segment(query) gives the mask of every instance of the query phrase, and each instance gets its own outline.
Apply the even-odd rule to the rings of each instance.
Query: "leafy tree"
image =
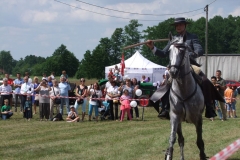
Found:
[[[141,32],[139,30],[138,32],[138,27],[140,27],[143,25],[138,23],[138,20],[130,20],[130,24],[124,27],[124,36],[126,40],[125,42],[125,46],[131,45],[137,43],[139,43],[142,38]],[[136,48],[131,48],[127,50],[123,51],[125,52],[125,58],[128,58],[132,56],[140,47],[134,47]]]
[[[23,60],[23,58],[20,58],[20,60],[16,62],[15,60],[16,65],[13,69],[13,74],[20,73],[22,74],[27,71],[33,75],[42,75],[42,71],[40,72],[36,72],[36,70],[34,69],[36,65],[41,64],[44,62],[45,62],[46,59],[43,57],[38,56],[38,57],[34,55],[30,55],[26,56]]]
[[[224,25],[224,19],[220,16],[215,16],[215,17],[209,20],[209,25],[208,42],[208,49],[209,53],[224,53],[224,37],[223,32],[225,28]]]
[[[125,40],[123,30],[122,28],[117,28],[114,32],[112,36],[111,37],[110,42],[111,40],[111,48],[110,55],[109,59],[112,64],[115,64],[120,62],[122,47],[123,47]]]
[[[90,79],[92,77],[91,73],[92,69],[91,71],[92,68],[91,65],[92,67],[91,63],[92,59],[91,51],[87,50],[85,54],[84,53],[84,57],[81,61],[79,65],[78,72],[77,70],[76,77],[79,78],[84,77]]]
[[[56,75],[61,75],[62,70],[65,70],[70,77],[74,76],[77,70],[78,70],[79,62],[78,60],[73,53],[67,50],[67,47],[62,44],[59,48],[56,49],[52,56],[46,59],[46,63],[45,61],[42,65],[42,67],[44,71],[48,71],[50,75],[50,72],[54,71]]]
[[[0,52],[0,64],[1,72],[4,73],[2,72],[7,73],[12,73],[12,69],[14,66],[15,63],[16,65],[16,62],[13,58],[10,52],[11,51],[4,51],[4,50]]]
[[[205,31],[206,25],[205,27],[206,19],[203,17],[200,18],[196,21],[195,22],[191,20],[190,21],[189,19],[190,23],[187,28],[188,33],[189,32],[197,35],[199,39],[201,46],[202,44],[202,46],[204,50],[205,42]]]
[[[145,30],[143,32],[145,33],[144,38],[146,42],[146,40],[163,39],[168,38],[169,33],[175,34],[175,28],[170,26],[171,22],[172,24],[174,20],[175,19],[171,18],[167,20],[159,23],[157,26],[149,27]],[[167,55],[166,58],[160,58],[155,56],[149,49],[149,48],[144,45],[142,48],[142,54],[151,61],[161,65],[166,65],[169,63],[169,59]],[[166,46],[168,42],[156,42],[155,45],[158,48],[162,49]]]

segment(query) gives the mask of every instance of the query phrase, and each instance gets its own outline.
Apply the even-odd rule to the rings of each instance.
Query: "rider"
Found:
[[[213,108],[213,103],[215,99],[219,100],[224,102],[224,100],[219,94],[212,84],[201,71],[200,66],[195,60],[195,58],[196,58],[203,55],[203,49],[199,42],[198,38],[197,36],[186,31],[186,26],[190,23],[186,21],[185,18],[181,17],[179,18],[175,18],[175,20],[172,24],[175,28],[178,34],[175,36],[181,36],[186,35],[186,39],[185,43],[191,48],[191,50],[187,49],[186,51],[189,53],[190,57],[190,62],[194,71],[197,75],[201,76],[202,80],[201,86],[203,93],[205,101],[206,108],[206,112],[205,116],[208,118],[212,118],[216,116],[216,114]],[[161,97],[162,105],[162,111],[159,115],[159,117],[168,117],[170,113],[168,113],[170,108],[169,101],[169,89],[168,87],[165,91],[162,89],[157,90],[151,98],[152,101],[154,102],[160,99]],[[171,43],[169,41],[167,45],[163,50],[161,50],[155,47],[153,42],[150,40],[148,40],[147,46],[151,49],[154,54],[160,57],[166,57],[168,54]]]

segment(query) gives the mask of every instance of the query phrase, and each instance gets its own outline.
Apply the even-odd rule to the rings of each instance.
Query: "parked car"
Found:
[[[240,82],[232,80],[225,80],[227,85],[228,84],[230,84],[228,83],[236,85],[237,87],[238,94],[240,94]]]
[[[226,82],[226,84],[235,84],[238,88],[240,86],[240,82],[232,80],[225,80]]]

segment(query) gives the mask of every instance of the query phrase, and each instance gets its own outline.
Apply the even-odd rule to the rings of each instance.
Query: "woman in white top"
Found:
[[[101,105],[101,100],[93,99],[91,98],[101,98],[102,96],[102,91],[101,91],[99,86],[98,83],[94,83],[92,88],[92,85],[91,88],[89,90],[90,99],[89,104],[89,113],[88,111],[89,117],[89,121],[91,121],[92,112],[93,108],[95,109],[95,113],[96,121],[98,121],[98,106]]]
[[[45,116],[46,121],[50,120],[49,119],[50,109],[50,104],[49,91],[52,89],[47,85],[47,81],[46,80],[42,80],[42,82],[40,84],[34,91],[39,91],[39,109],[40,117],[40,121],[42,121]]]
[[[113,105],[113,99],[118,99],[120,95],[120,92],[118,92],[118,86],[116,86],[116,82],[114,81],[112,81],[111,84],[111,86],[107,88],[107,89],[106,93],[107,91],[105,98],[109,104],[109,106],[110,108],[106,111],[105,112],[103,116],[103,117],[100,118],[104,119],[105,119],[105,118],[108,114],[111,118],[111,120],[114,120]],[[115,117],[118,117],[118,115],[115,115]]]
[[[55,104],[55,100],[59,95],[60,97],[60,90],[58,86],[58,82],[55,78],[52,82],[53,82],[53,87],[51,87],[51,91],[49,92],[50,96],[50,119],[53,119],[54,105],[56,105],[56,112],[55,112],[56,114],[60,113],[60,104]]]

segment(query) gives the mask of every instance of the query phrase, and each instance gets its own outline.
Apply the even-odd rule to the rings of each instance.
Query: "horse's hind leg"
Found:
[[[184,151],[183,153],[184,145],[184,138],[182,132],[182,127],[180,122],[178,125],[177,131],[178,137],[178,143],[180,147],[181,160],[184,160]]]
[[[206,160],[206,155],[204,151],[204,143],[202,137],[202,117],[200,117],[198,121],[195,125],[196,126],[197,138],[197,142],[196,142],[198,147],[200,151],[200,160]]]

